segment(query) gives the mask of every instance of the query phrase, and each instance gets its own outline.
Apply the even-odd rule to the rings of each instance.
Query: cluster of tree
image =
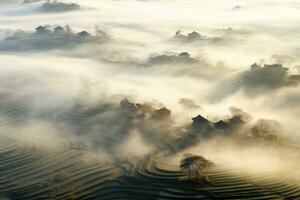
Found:
[[[80,44],[87,43],[98,43],[108,41],[109,37],[106,32],[96,28],[95,32],[96,34],[94,35],[84,30],[79,32],[74,32],[69,25],[63,26],[59,26],[41,25],[35,28],[35,32],[16,31],[11,33],[5,38],[1,41],[0,46],[0,51],[20,51],[25,50],[29,51],[40,50],[54,49],[65,48],[70,48]]]
[[[55,26],[45,25],[41,25],[35,28],[35,33],[38,34],[58,34],[75,35],[84,37],[89,36],[91,36],[91,34],[86,31],[82,31],[77,33],[74,33],[70,27],[71,26],[66,25],[65,27],[61,26]]]
[[[247,95],[251,96],[255,96],[268,93],[280,89],[287,87],[291,87],[298,86],[300,82],[300,74],[292,74],[289,72],[289,68],[285,67],[281,64],[273,64],[269,65],[267,64],[261,65],[254,63],[247,71],[240,73],[233,77],[226,79],[219,84],[217,86],[214,91],[210,96],[210,101],[219,101],[241,90]],[[274,60],[275,59],[281,60],[288,59],[283,56],[275,56]]]
[[[160,55],[152,56],[148,59],[147,65],[155,65],[172,64],[192,64],[200,62],[194,58],[192,58],[190,54],[187,52],[182,52],[178,54],[164,54]]]
[[[77,10],[81,9],[81,6],[79,4],[73,3],[60,2],[56,0],[48,0],[48,1],[44,3],[41,7],[41,10],[45,12],[64,12]]]
[[[197,155],[185,154],[183,159],[180,162],[180,168],[186,172],[187,172],[189,179],[192,179],[198,181],[208,181],[209,171],[214,164],[213,162],[207,159],[202,156]]]
[[[171,111],[162,105],[153,103],[136,103],[125,98],[118,103],[114,103],[110,101],[101,101],[88,104],[79,104],[80,102],[76,103],[75,106],[65,112],[65,116],[74,116],[74,112],[78,116],[80,120],[63,121],[62,123],[67,123],[66,126],[71,127],[76,134],[88,139],[88,141],[91,141],[89,147],[102,148],[109,152],[113,152],[129,138],[131,137],[133,131],[138,132],[142,142],[150,146],[155,150],[160,149],[161,152],[168,153],[174,150],[166,145],[161,145],[164,141],[168,141],[168,143],[173,143],[174,138],[172,134],[176,128],[173,124],[173,119]],[[83,150],[86,148],[79,143],[74,143],[69,145],[69,148],[74,149],[79,149]],[[120,157],[116,156],[113,158],[117,159]]]
[[[156,109],[153,106],[153,105],[145,103],[143,104],[137,103],[133,103],[131,102],[126,98],[120,102],[120,107],[123,111],[128,113],[129,114],[133,117],[141,120],[146,119],[153,120],[158,122],[169,121],[171,120],[171,110],[170,110],[165,107],[160,108]]]
[[[198,133],[201,134],[202,138],[205,138],[210,137],[218,133],[224,133],[229,134],[235,132],[239,129],[243,127],[246,122],[240,115],[235,115],[228,119],[222,120],[220,120],[216,122],[212,122],[207,119],[201,115],[199,115],[191,119],[194,121],[192,122],[191,127],[192,132]]]
[[[251,67],[249,71],[245,72],[242,77],[242,83],[243,81],[245,87],[250,88],[258,88],[256,87],[271,89],[276,89],[284,86],[288,86],[295,85],[299,83],[300,83],[300,75],[289,75],[288,70],[289,72],[289,68],[284,67],[280,64],[265,65],[261,66],[255,63],[251,66]]]
[[[237,108],[231,108],[232,113],[232,117],[217,122],[213,122],[200,115],[194,118],[192,123],[178,127],[174,123],[171,110],[161,105],[153,103],[135,103],[126,98],[117,103],[113,103],[110,101],[101,101],[89,104],[78,104],[70,109],[70,114],[66,113],[66,115],[76,116],[80,117],[81,120],[65,121],[70,124],[75,133],[88,137],[92,147],[94,145],[112,152],[124,139],[129,137],[133,130],[138,130],[143,142],[150,145],[155,150],[159,149],[159,153],[172,154],[197,144],[202,140],[219,135],[230,136],[234,134],[239,130],[250,130],[243,128],[250,117],[248,114]],[[269,128],[265,123],[257,123],[251,128],[251,136],[254,138],[270,135],[273,131],[271,123]],[[86,149],[80,144],[70,144],[70,149]],[[248,135],[245,131],[245,136]],[[108,137],[108,142],[105,141]]]
[[[250,136],[254,137],[255,138],[260,138],[265,140],[272,141],[277,140],[282,130],[281,131],[281,127],[280,123],[274,120],[269,120],[261,119],[251,128],[250,132]]]
[[[214,122],[211,121],[201,115],[195,116],[197,117],[192,118],[192,122],[190,126],[187,127],[187,133],[197,136],[198,140],[203,139],[210,138],[219,135],[235,136],[244,137],[251,137],[255,139],[271,140],[273,141],[278,139],[281,132],[281,126],[279,122],[274,120],[264,119],[260,119],[254,123],[249,123],[253,118],[247,113],[240,109],[235,107],[230,108],[232,115],[232,117]],[[188,142],[187,138],[182,138],[182,143]],[[191,141],[197,141],[195,138]]]
[[[224,40],[220,37],[208,37],[204,36],[199,33],[195,31],[193,31],[185,35],[179,30],[178,30],[172,38],[178,41],[184,42],[188,42],[205,41],[209,41],[214,42],[221,41]]]
[[[38,2],[43,0],[23,0],[23,2],[24,4],[29,3],[33,3]]]
[[[196,110],[201,108],[201,106],[197,104],[194,100],[187,98],[181,98],[178,103],[185,109],[190,110]]]

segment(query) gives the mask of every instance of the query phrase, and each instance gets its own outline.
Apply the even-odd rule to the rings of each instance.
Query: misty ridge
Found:
[[[154,65],[171,64],[181,64],[179,63],[186,64],[191,64],[199,62],[196,59],[192,58],[188,52],[183,52],[177,55],[159,55],[150,57],[148,61],[149,65]]]
[[[177,31],[175,34],[174,39],[177,40],[184,42],[193,42],[203,40],[211,40],[213,42],[217,42],[221,40],[222,39],[217,37],[211,38],[209,38],[205,36],[203,36],[199,33],[195,31],[188,33],[187,34],[187,35],[182,34],[181,31]]]
[[[71,11],[80,10],[81,8],[82,7],[78,4],[74,3],[60,2],[56,0],[52,0],[54,1],[48,1],[43,4],[40,9],[43,12],[67,12]]]
[[[278,90],[282,88],[296,87],[300,82],[300,74],[289,74],[289,68],[283,67],[282,64],[270,64],[272,65],[265,64],[261,66],[255,63],[250,67],[250,70],[241,73],[236,76],[225,81],[218,86],[214,92],[211,97],[212,99],[216,98],[219,100],[235,93],[241,90],[247,95],[252,96],[257,96],[263,94],[272,92]],[[219,92],[222,89],[223,93]]]
[[[16,0],[14,1],[11,0],[7,1],[1,1],[0,6],[1,4],[8,5],[11,3],[14,3],[27,4],[27,5],[36,3],[40,5],[38,9],[36,10],[42,13],[57,13],[68,12],[72,11],[81,10],[82,8],[79,4],[71,2],[72,1],[56,0]]]
[[[135,162],[147,155],[174,155],[187,149],[217,138],[222,137],[235,141],[256,141],[256,143],[275,144],[280,143],[283,138],[280,122],[273,120],[263,119],[259,119],[252,123],[252,116],[240,109],[235,107],[230,108],[230,116],[212,121],[204,117],[200,114],[190,119],[188,123],[181,124],[175,123],[176,117],[170,110],[161,104],[156,102],[142,103],[134,103],[125,98],[119,101],[122,96],[116,98],[110,97],[104,101],[105,97],[92,103],[88,102],[86,87],[80,92],[81,97],[76,100],[67,107],[61,106],[54,110],[40,110],[30,106],[28,97],[21,101],[17,99],[11,98],[9,104],[1,108],[1,115],[6,122],[14,121],[14,123],[8,124],[4,130],[13,133],[7,136],[2,130],[2,136],[11,138],[21,143],[42,148],[48,147],[50,151],[55,146],[61,148],[65,147],[82,149],[89,152],[103,152],[100,154],[107,155],[103,161],[118,162],[128,159]],[[200,108],[193,100],[183,98],[178,102],[186,111]],[[23,133],[25,131],[38,141],[29,141]],[[45,139],[37,132],[41,127],[47,135]],[[10,94],[2,94],[2,96],[7,98]],[[127,140],[130,144],[130,146],[125,145]],[[139,152],[135,152],[135,148],[139,149]],[[17,114],[12,110],[17,109]],[[21,134],[18,130],[23,130]]]
[[[23,2],[23,4],[30,3],[41,2],[45,0],[23,0],[22,4]]]
[[[242,81],[246,84],[244,84],[246,88],[254,88],[258,85],[261,87],[269,89],[276,89],[282,87],[296,86],[299,83],[300,79],[300,75],[296,74],[289,75],[288,72],[289,69],[284,67],[283,66],[279,64],[269,65],[266,64],[262,67],[254,63],[251,67],[250,71],[246,72],[243,76]]]
[[[0,43],[1,43],[0,51],[37,51],[42,50],[63,49],[67,49],[75,47],[82,44],[89,43],[98,43],[100,44],[109,40],[109,36],[103,31],[99,29],[95,29],[95,36],[85,30],[78,32],[74,32],[69,25],[65,26],[66,27],[60,26],[41,25],[36,27],[34,32],[28,32],[20,30],[14,31],[5,31],[5,35],[8,35],[2,39]]]
[[[176,31],[175,35],[171,38],[171,41],[176,42],[187,45],[195,45],[199,44],[199,45],[203,44],[210,45],[229,45],[229,46],[244,42],[248,39],[245,37],[251,33],[249,30],[241,30],[228,27],[229,28],[217,29],[213,30],[211,34],[216,35],[214,36],[207,36],[200,33],[196,31],[189,32],[185,34],[180,30]]]
[[[41,12],[50,13],[54,13],[67,12],[74,11],[82,9],[80,5],[76,3],[64,1],[54,0],[25,0],[21,3],[26,4],[37,3],[41,2],[42,3],[39,9],[37,9]]]

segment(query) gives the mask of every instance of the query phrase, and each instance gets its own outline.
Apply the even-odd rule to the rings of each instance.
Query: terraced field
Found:
[[[23,103],[19,101],[18,100],[17,98],[11,95],[9,95],[5,93],[0,93],[0,127],[4,127],[13,126],[23,121],[29,113],[29,110],[27,106]]]
[[[248,174],[236,174],[233,169],[217,167],[210,172],[209,183],[198,183],[187,180],[184,174],[176,166],[166,162],[164,158],[157,158],[149,157],[138,166],[128,167],[131,163],[125,162],[119,165],[103,164],[96,162],[89,162],[87,163],[82,161],[83,151],[67,149],[61,152],[49,153],[42,152],[35,148],[15,145],[13,141],[2,141],[0,145],[0,193],[4,194],[10,199],[32,199],[36,200],[45,199],[129,199],[144,200],[191,199],[291,199],[300,199],[300,187],[276,178],[269,174],[252,175]]]
[[[300,186],[280,179],[271,173],[257,174],[238,173],[231,167],[217,166],[210,171],[209,181],[205,183],[190,181],[177,165],[171,164],[165,156],[176,152],[176,143],[162,140],[156,144],[156,156],[148,157],[138,161],[121,161],[108,164],[97,161],[86,162],[84,158],[87,152],[81,148],[71,148],[67,145],[64,149],[48,152],[32,146],[21,145],[11,138],[2,138],[0,142],[0,195],[13,200],[34,200],[51,199],[60,200],[71,199],[90,200],[94,199],[109,200],[141,200],[202,199],[244,199],[251,200],[274,199],[300,199]],[[0,95],[0,108],[1,116],[0,127],[13,127],[25,121],[30,115],[28,106],[20,101],[6,95]],[[79,133],[89,126],[85,122],[102,110],[84,111],[75,111],[51,115],[43,113],[39,116],[73,125]],[[108,146],[119,143],[126,140],[126,136],[114,137],[103,135],[101,143]]]

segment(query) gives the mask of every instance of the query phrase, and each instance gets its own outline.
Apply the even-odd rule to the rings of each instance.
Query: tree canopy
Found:
[[[189,154],[185,154],[183,159],[181,160],[180,164],[180,168],[183,170],[187,171],[188,173],[189,178],[191,179],[193,178],[197,180],[203,179],[203,178],[207,180],[209,170],[214,164],[214,163],[202,156]]]

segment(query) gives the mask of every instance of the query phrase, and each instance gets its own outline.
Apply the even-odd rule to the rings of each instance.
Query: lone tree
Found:
[[[185,154],[183,159],[181,160],[180,164],[180,168],[183,170],[188,172],[189,179],[202,180],[208,181],[208,177],[209,169],[215,164],[202,156],[187,154]]]

